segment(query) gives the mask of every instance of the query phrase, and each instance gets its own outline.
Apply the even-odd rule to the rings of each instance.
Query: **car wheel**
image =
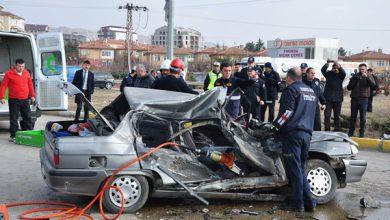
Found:
[[[316,159],[312,159],[314,160],[309,160],[306,166],[306,171],[308,183],[312,194],[313,199],[319,204],[324,204],[330,201],[334,198],[338,182],[335,172],[331,166],[327,162]]]
[[[147,179],[142,176],[123,175],[115,177],[109,185],[119,187],[122,191],[124,195],[124,213],[133,213],[137,211],[142,208],[146,201],[149,195],[149,185]],[[111,213],[115,213],[119,212],[121,205],[121,196],[120,192],[114,189],[109,189],[105,191],[103,199],[103,205],[107,212]]]
[[[113,85],[111,82],[107,82],[105,85],[105,88],[108,89],[112,89]]]

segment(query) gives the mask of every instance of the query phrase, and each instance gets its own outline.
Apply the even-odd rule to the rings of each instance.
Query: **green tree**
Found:
[[[250,42],[246,43],[246,44],[244,48],[245,50],[253,52],[256,51],[256,46],[254,42]]]
[[[262,38],[259,38],[255,45],[255,51],[261,51],[265,49],[264,42],[260,39]]]
[[[347,51],[342,47],[340,47],[338,51],[338,55],[341,56],[346,56],[347,55]]]

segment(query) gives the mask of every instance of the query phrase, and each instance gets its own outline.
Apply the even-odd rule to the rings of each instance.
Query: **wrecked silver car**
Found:
[[[197,95],[149,89],[133,88],[126,88],[124,93],[99,113],[95,109],[96,117],[83,121],[59,121],[47,123],[45,134],[45,147],[41,149],[40,155],[43,177],[50,188],[59,192],[95,196],[108,177],[123,164],[141,155],[160,144],[170,141],[178,143],[179,147],[163,148],[113,178],[111,186],[120,187],[124,194],[125,212],[135,212],[143,206],[149,197],[179,198],[194,197],[208,205],[207,199],[251,200],[256,201],[281,201],[288,190],[288,182],[280,153],[280,145],[271,124],[248,121],[246,126],[230,118],[223,109],[227,99],[226,90],[219,88]],[[306,168],[307,176],[313,196],[319,204],[328,202],[334,198],[336,189],[345,187],[347,183],[360,181],[367,165],[366,161],[356,159],[358,151],[357,144],[342,133],[314,132],[309,154],[309,160]],[[105,192],[103,204],[108,212],[117,212],[121,206],[121,194],[113,188]],[[60,133],[81,122],[89,131],[88,135],[81,136],[77,133],[66,135]],[[70,96],[80,93],[72,84],[64,84],[64,88]]]

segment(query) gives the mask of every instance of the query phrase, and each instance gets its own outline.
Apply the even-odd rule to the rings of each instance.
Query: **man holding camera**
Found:
[[[366,122],[366,115],[368,103],[368,100],[370,96],[370,90],[375,88],[376,84],[375,80],[372,75],[369,75],[367,71],[367,67],[364,63],[359,65],[359,72],[353,75],[347,87],[347,89],[351,91],[351,109],[350,126],[348,134],[350,136],[354,135],[355,126],[358,112],[360,113],[360,124],[359,137],[364,137]]]
[[[343,81],[346,77],[346,73],[339,63],[337,61],[327,60],[327,63],[322,67],[321,71],[323,75],[326,79],[326,83],[324,92],[325,100],[326,100],[325,117],[324,121],[325,127],[325,131],[330,131],[330,121],[332,110],[334,114],[334,131],[340,131],[340,116],[343,99]],[[332,68],[330,71],[327,70],[331,62],[333,63]]]

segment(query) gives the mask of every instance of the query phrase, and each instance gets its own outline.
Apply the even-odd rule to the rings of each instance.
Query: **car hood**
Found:
[[[341,132],[337,132],[319,131],[313,131],[311,142],[313,143],[317,142],[326,141],[345,141],[350,143],[356,146],[358,146],[358,143],[357,143],[350,138],[347,134]]]
[[[127,100],[132,110],[142,110],[147,112],[167,119],[182,120],[216,119],[220,119],[220,107],[226,98],[226,89],[222,88],[216,88],[198,95],[170,91],[150,89],[141,88],[127,87],[124,91]]]

